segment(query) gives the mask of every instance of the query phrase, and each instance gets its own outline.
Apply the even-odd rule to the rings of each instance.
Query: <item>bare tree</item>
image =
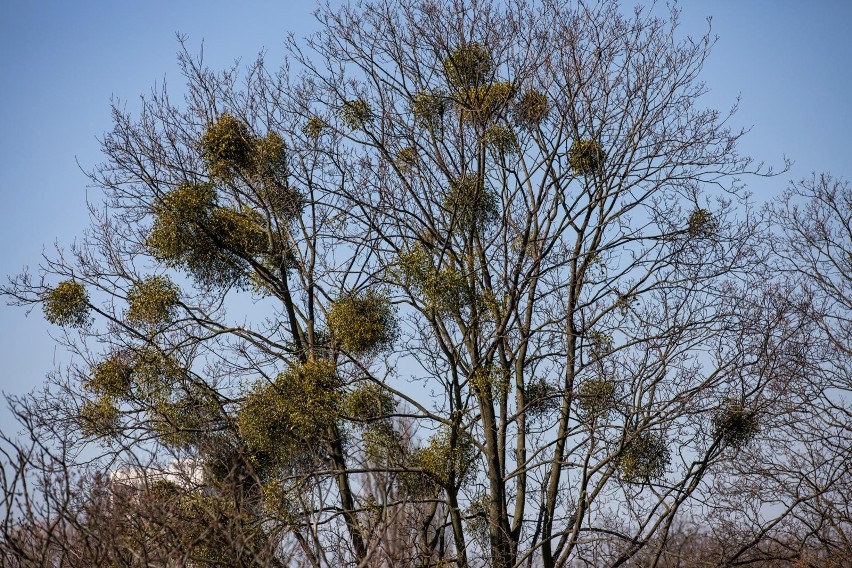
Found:
[[[73,449],[98,439],[105,446],[99,463],[162,463],[189,458],[203,465],[206,481],[177,500],[213,499],[216,524],[194,515],[171,536],[155,531],[142,550],[178,550],[182,562],[246,564],[267,558],[302,566],[512,566],[627,565],[647,556],[660,566],[685,519],[706,518],[711,532],[742,520],[754,506],[760,517],[724,545],[736,562],[760,547],[768,533],[827,493],[819,482],[792,499],[767,497],[765,479],[786,480],[753,464],[780,454],[796,417],[814,414],[800,377],[821,354],[803,347],[818,325],[769,282],[766,224],[750,203],[740,176],[771,173],[736,152],[742,132],[727,126],[732,115],[701,107],[701,70],[713,44],[712,36],[678,39],[676,9],[661,17],[641,8],[629,14],[612,2],[377,1],[318,14],[323,30],[302,44],[291,42],[291,61],[271,71],[261,58],[246,68],[213,72],[184,49],[179,58],[188,83],[185,99],[175,104],[164,89],[151,92],[137,117],[115,108],[115,129],[102,140],[106,162],[90,174],[106,197],[81,245],[47,258],[37,275],[22,274],[4,289],[16,303],[42,305],[47,319],[67,330],[61,341],[78,359],[42,400],[40,428],[67,425]],[[196,553],[212,544],[236,554],[223,560]]]
[[[780,267],[797,276],[805,294],[814,299],[811,309],[820,322],[832,346],[848,356],[852,347],[852,257],[852,192],[847,181],[823,174],[791,185],[771,210],[779,233],[775,249],[784,262]],[[846,368],[846,390],[850,386]],[[842,363],[843,359],[831,358]],[[843,368],[837,376],[842,376]]]
[[[784,274],[797,304],[798,317],[813,322],[819,331],[808,338],[809,347],[819,353],[806,373],[814,388],[810,401],[811,411],[798,436],[804,459],[790,469],[792,480],[784,489],[791,493],[797,487],[808,486],[818,497],[807,501],[795,517],[795,531],[801,538],[787,538],[803,547],[823,551],[823,556],[841,564],[848,563],[852,529],[849,502],[852,473],[852,410],[849,399],[852,392],[852,275],[852,190],[846,181],[824,174],[794,183],[770,207],[776,233],[773,243],[778,258],[775,268]]]

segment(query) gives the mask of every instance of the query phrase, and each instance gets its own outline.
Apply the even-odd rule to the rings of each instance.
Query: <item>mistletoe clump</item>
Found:
[[[405,285],[420,289],[424,282],[435,269],[432,263],[430,255],[422,245],[418,244],[412,247],[410,251],[400,253],[397,263],[398,267],[398,271]]]
[[[81,421],[87,435],[102,436],[117,429],[118,403],[125,402],[140,404],[144,408],[152,430],[161,442],[174,447],[184,447],[208,437],[212,427],[222,415],[221,406],[211,390],[190,381],[188,373],[174,357],[162,353],[155,349],[145,347],[134,352],[126,351],[115,353],[96,365],[84,385],[87,390],[98,395],[96,399],[89,401],[81,412]]]
[[[441,125],[447,109],[446,98],[444,94],[424,91],[420,91],[414,94],[411,103],[411,109],[417,123],[422,127],[431,131],[439,129]]]
[[[237,424],[241,435],[252,454],[251,459],[255,466],[263,468],[275,468],[304,462],[309,459],[311,451],[334,435],[333,429],[339,417],[342,400],[341,382],[333,362],[326,360],[317,360],[308,362],[279,375],[273,382],[259,385],[246,396],[237,414]]]
[[[154,348],[146,347],[136,351],[129,360],[131,371],[131,380],[134,391],[135,398],[142,402],[147,408],[155,408],[175,399],[181,389],[188,382],[190,375],[186,368],[171,354],[166,354]]]
[[[457,225],[467,230],[482,228],[486,225],[496,220],[499,213],[496,196],[485,185],[479,176],[474,174],[467,174],[450,181],[449,189],[443,206],[453,217]]]
[[[74,280],[67,280],[60,283],[53,289],[47,292],[43,299],[43,308],[46,319],[51,323],[65,327],[80,328],[85,327],[89,322],[89,313],[90,309],[89,298],[84,285]]]
[[[400,149],[395,156],[395,163],[401,172],[406,173],[410,172],[417,162],[417,150],[411,146],[407,146]]]
[[[314,115],[309,118],[304,126],[303,131],[307,137],[316,140],[329,128],[329,124],[321,117]]]
[[[437,313],[442,315],[457,314],[471,305],[476,301],[476,297],[465,275],[452,266],[448,266],[430,276],[424,284],[423,291],[429,307]]]
[[[550,111],[550,104],[547,96],[543,93],[535,89],[529,89],[523,93],[515,104],[513,111],[516,124],[522,127],[530,129],[542,123],[547,117]]]
[[[128,356],[123,353],[116,353],[95,365],[89,378],[84,385],[87,390],[114,398],[125,398],[131,390],[133,368]]]
[[[413,451],[409,457],[409,467],[419,470],[439,485],[443,487],[460,487],[466,482],[470,480],[475,472],[474,463],[476,456],[476,448],[471,439],[463,433],[457,434],[454,439],[449,430],[444,427],[430,438],[427,445]]]
[[[155,231],[159,222],[163,227],[159,230],[173,229],[176,233],[182,229],[188,231],[180,236],[192,237],[188,230],[200,231],[200,228],[207,219],[211,210],[216,206],[216,193],[214,185],[209,183],[190,183],[186,182],[178,184],[175,188],[163,195],[162,199],[153,206],[152,211],[155,216]],[[169,242],[173,247],[178,244]],[[168,226],[174,224],[174,227]]]
[[[347,419],[362,423],[374,422],[386,419],[396,408],[396,401],[391,393],[378,384],[371,382],[358,387],[348,394],[343,401],[342,408],[342,413]]]
[[[229,113],[223,113],[216,121],[208,125],[200,141],[202,158],[210,173],[211,177],[224,180],[231,179],[236,170],[249,168],[252,163],[253,138],[247,125]]]
[[[730,399],[725,401],[713,418],[713,424],[715,437],[728,446],[738,449],[749,443],[760,430],[757,412],[748,408],[740,401]]]
[[[439,315],[457,314],[474,303],[477,298],[466,277],[461,272],[451,265],[438,270],[434,265],[431,255],[421,246],[417,245],[409,251],[400,254],[398,262],[398,269],[403,285],[409,288],[414,292],[422,295],[425,304],[428,309]]]
[[[482,396],[502,396],[509,392],[509,373],[495,365],[491,364],[486,364],[473,371],[470,376],[469,381],[474,390]]]
[[[482,492],[472,498],[466,512],[465,524],[468,530],[476,541],[482,545],[487,545],[489,536],[489,523],[488,514],[490,503],[490,498],[487,493]]]
[[[570,166],[577,174],[586,176],[594,174],[600,170],[607,156],[599,144],[595,141],[590,139],[579,139],[574,142],[569,151],[568,161]]]
[[[474,370],[469,377],[469,382],[475,391],[482,394],[486,394],[490,392],[494,383],[494,373],[491,365],[485,365]]]
[[[493,125],[485,132],[484,141],[487,146],[498,156],[506,156],[514,153],[517,145],[517,138],[511,128],[500,125]]]
[[[126,317],[127,321],[133,324],[159,325],[170,322],[174,319],[179,300],[180,290],[167,276],[150,276],[141,281],[134,283],[128,293],[129,306]]]
[[[210,216],[210,226],[216,241],[226,250],[235,255],[243,258],[254,257],[266,252],[268,248],[268,238],[266,230],[262,226],[263,220],[261,215],[255,211],[247,208],[239,210],[224,207],[214,209]]]
[[[489,82],[493,74],[494,66],[490,52],[484,45],[474,42],[459,45],[452,53],[445,58],[443,65],[444,71],[448,84],[456,89],[479,86]]]
[[[263,185],[277,185],[287,176],[287,168],[286,147],[283,138],[275,132],[269,131],[265,137],[253,139],[252,160],[256,174]]]
[[[594,417],[605,413],[615,407],[616,401],[616,386],[615,381],[608,379],[590,379],[583,382],[580,387],[578,393],[578,402],[581,409],[587,416]]]
[[[250,264],[248,260],[268,250],[268,235],[262,225],[263,219],[257,212],[244,208],[239,211],[217,205],[215,188],[210,184],[197,184],[183,183],[164,195],[152,209],[154,221],[146,243],[153,256],[172,267],[187,269],[201,284],[223,286],[238,282],[246,277]]]
[[[80,427],[84,436],[93,438],[98,437],[107,437],[113,435],[120,427],[120,415],[116,400],[111,396],[104,394],[92,400],[85,401],[80,409],[77,419]]]
[[[219,257],[217,248],[210,234],[205,230],[209,223],[210,214],[215,206],[216,193],[212,184],[200,184],[182,183],[164,195],[160,201],[152,208],[154,223],[146,241],[148,247],[154,257],[173,266],[183,266],[199,276],[206,275],[211,272],[211,266],[218,264]]]
[[[508,108],[516,94],[517,89],[513,82],[499,82],[491,84],[466,87],[459,92],[458,99],[461,120],[475,122],[480,124],[494,119],[502,115],[504,110]]]
[[[718,224],[709,210],[699,208],[692,212],[688,220],[687,232],[691,238],[711,237],[718,228]]]
[[[201,156],[211,179],[217,182],[232,182],[241,179],[257,182],[259,186],[279,185],[287,174],[286,146],[282,136],[270,130],[264,137],[256,136],[245,123],[228,113],[223,113],[216,121],[208,125],[200,141]]]
[[[612,352],[613,348],[613,337],[611,334],[598,331],[591,331],[586,334],[586,336],[593,358],[598,359]]]
[[[188,374],[175,358],[150,347],[144,347],[134,351],[126,350],[113,353],[92,368],[90,376],[84,383],[84,387],[91,392],[108,396],[117,400],[126,400],[130,398],[131,392],[149,404],[168,398],[174,387],[182,382]]]
[[[557,409],[561,400],[558,388],[544,378],[540,377],[529,381],[524,387],[524,395],[527,415],[534,419],[544,417]]]
[[[356,355],[364,355],[376,353],[390,345],[396,336],[396,324],[394,310],[388,298],[372,290],[362,294],[349,294],[334,302],[327,317],[328,326],[334,339],[346,351]]]
[[[670,461],[670,451],[662,436],[658,436],[647,432],[641,432],[632,435],[626,442],[618,459],[618,466],[624,480],[631,483],[648,482],[663,476]]]
[[[363,99],[354,99],[344,101],[341,111],[341,118],[346,125],[353,130],[363,128],[373,117],[373,112],[368,102]]]

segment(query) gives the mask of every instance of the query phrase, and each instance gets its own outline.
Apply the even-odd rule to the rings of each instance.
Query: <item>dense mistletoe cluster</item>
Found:
[[[742,402],[732,399],[727,399],[717,411],[713,418],[714,434],[723,444],[738,449],[749,443],[760,430],[760,425],[757,411],[746,407]]]
[[[451,180],[443,206],[454,223],[465,231],[481,231],[487,225],[495,221],[499,214],[497,199],[493,192],[488,188],[484,180],[475,174],[467,174]]]
[[[325,120],[318,116],[311,116],[304,125],[303,132],[307,137],[315,140],[319,138],[322,134],[328,130],[329,125]]]
[[[688,235],[693,238],[711,237],[718,228],[717,223],[710,210],[700,208],[693,211],[690,215],[688,220],[687,231]]]
[[[180,289],[166,276],[152,276],[133,284],[128,293],[128,300],[129,306],[126,317],[129,323],[140,324],[157,325],[170,322],[174,317],[179,300]]]
[[[373,117],[373,112],[368,102],[363,99],[351,99],[344,102],[341,111],[341,117],[344,123],[351,129],[356,130],[364,127]]]
[[[365,355],[375,353],[389,346],[396,336],[397,330],[394,311],[387,297],[371,290],[361,294],[348,294],[333,303],[327,317],[327,323],[333,338],[342,349],[354,355]]]
[[[514,132],[509,127],[500,125],[493,125],[486,130],[484,137],[484,142],[497,157],[504,157],[513,154],[517,146],[517,138]]]
[[[334,363],[327,360],[312,360],[281,374],[273,382],[261,382],[246,396],[239,409],[236,419],[240,435],[252,453],[252,460],[256,467],[265,470],[294,467],[310,462],[322,443],[334,437],[334,428],[339,418],[343,396],[342,385]]]
[[[409,465],[414,471],[414,475],[405,474],[403,481],[413,493],[421,493],[424,489],[421,476],[416,475],[417,470],[442,487],[459,487],[470,480],[470,476],[475,472],[476,449],[471,439],[464,435],[453,437],[448,429],[441,429],[431,437],[426,445],[413,451],[409,458]]]
[[[477,87],[491,81],[494,69],[491,53],[485,45],[474,42],[465,44],[459,45],[452,53],[445,58],[443,65],[444,72],[448,83],[453,87],[460,90],[466,88]]]
[[[670,462],[670,450],[663,437],[649,432],[642,431],[631,435],[626,439],[618,459],[619,468],[623,479],[628,482],[635,483],[648,483],[663,476]]]
[[[562,398],[561,393],[557,387],[541,376],[530,381],[524,388],[524,394],[526,407],[526,411],[532,419],[537,419],[544,418],[559,408]]]
[[[469,307],[477,300],[465,275],[451,263],[437,269],[432,255],[419,245],[399,255],[397,265],[403,284],[409,287],[423,298],[424,304],[428,309],[440,315],[446,315],[460,312]]]
[[[568,161],[571,167],[578,175],[591,176],[600,170],[604,163],[606,156],[600,145],[596,141],[589,139],[579,139],[574,142],[569,151]]]
[[[231,182],[240,177],[246,180],[253,180],[277,184],[286,169],[286,150],[284,142],[280,135],[271,131],[264,137],[254,135],[247,124],[228,113],[222,113],[216,121],[209,124],[200,140],[201,157],[208,170],[211,180],[222,182]]]
[[[589,417],[595,417],[604,414],[615,407],[616,401],[616,384],[614,380],[602,378],[587,379],[581,384],[577,394],[580,409]]]
[[[411,101],[411,110],[416,123],[427,130],[432,131],[436,131],[442,126],[444,117],[447,110],[447,97],[443,93],[437,92],[419,91],[414,94]]]
[[[547,95],[535,89],[528,89],[520,96],[513,109],[515,122],[522,127],[530,129],[540,125],[547,117],[550,111],[550,104]]]
[[[215,186],[211,184],[194,184],[184,183],[169,192],[153,208],[154,222],[146,243],[152,254],[168,266],[187,269],[200,283],[217,286],[228,285],[245,279],[252,259],[268,250],[269,239],[261,218],[256,212],[249,210],[239,211],[217,205]]]
[[[498,118],[505,117],[518,89],[512,82],[498,82],[491,84],[466,87],[458,92],[457,97],[460,119],[464,122],[472,122],[476,124],[485,124]]]
[[[389,391],[378,384],[371,382],[362,385],[353,390],[346,395],[342,405],[342,415],[349,420],[364,424],[384,420],[397,408],[397,402],[394,397]]]
[[[88,294],[83,284],[74,280],[68,280],[60,283],[46,294],[43,300],[43,308],[46,319],[53,324],[69,327],[83,327],[88,324],[90,307]]]

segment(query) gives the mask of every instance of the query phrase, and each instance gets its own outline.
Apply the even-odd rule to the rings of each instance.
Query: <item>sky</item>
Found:
[[[291,31],[299,38],[316,29],[311,0],[247,0],[237,3],[220,0],[150,0],[146,2],[0,0],[0,279],[20,272],[23,267],[37,268],[42,252],[50,252],[54,242],[67,247],[88,227],[87,195],[94,196],[84,172],[101,162],[98,138],[111,129],[110,101],[125,101],[130,110],[157,83],[181,85],[176,59],[176,33],[186,34],[191,52],[204,42],[205,59],[212,68],[223,68],[239,58],[249,62],[263,48],[270,64],[284,57],[284,37]],[[793,168],[781,177],[745,179],[758,202],[773,198],[792,180],[825,171],[852,179],[852,109],[848,106],[852,82],[852,43],[848,38],[848,23],[852,18],[852,1],[829,0],[807,3],[796,0],[696,0],[683,3],[681,35],[704,33],[712,16],[712,32],[720,37],[702,76],[710,89],[705,105],[727,110],[740,96],[740,108],[731,125],[752,128],[740,146],[741,152],[780,166],[784,155],[795,161]],[[4,363],[0,378],[0,391],[23,394],[42,384],[45,374],[66,359],[50,338],[51,329],[38,307],[31,312],[0,302],[0,354]],[[0,402],[0,429],[11,426],[5,405]]]

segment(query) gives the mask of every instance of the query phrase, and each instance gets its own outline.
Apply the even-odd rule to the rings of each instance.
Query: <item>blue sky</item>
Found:
[[[218,69],[239,58],[250,60],[263,48],[270,64],[283,57],[283,40],[289,31],[300,37],[316,28],[311,1],[205,1],[91,2],[0,0],[0,165],[0,277],[18,273],[25,264],[35,269],[44,250],[50,250],[54,241],[67,246],[87,227],[87,180],[80,168],[90,169],[100,161],[97,138],[110,129],[110,99],[126,100],[129,109],[157,82],[166,81],[175,88],[181,84],[176,62],[176,31],[188,35],[190,48],[197,48],[203,39],[207,63]],[[705,103],[724,110],[743,97],[733,125],[753,127],[740,150],[770,164],[780,164],[783,154],[796,161],[792,171],[777,178],[746,180],[759,202],[780,193],[788,180],[823,171],[852,178],[852,112],[848,104],[852,81],[852,47],[847,28],[852,16],[852,3],[841,0],[808,3],[790,0],[719,0],[684,2],[681,34],[699,34],[707,28],[706,17],[713,16],[712,29],[720,38],[703,76],[711,91]],[[5,364],[0,377],[0,390],[21,394],[39,385],[56,362],[64,360],[49,336],[51,329],[37,308],[28,317],[23,309],[0,306],[0,351]],[[0,405],[0,428],[10,423]]]

